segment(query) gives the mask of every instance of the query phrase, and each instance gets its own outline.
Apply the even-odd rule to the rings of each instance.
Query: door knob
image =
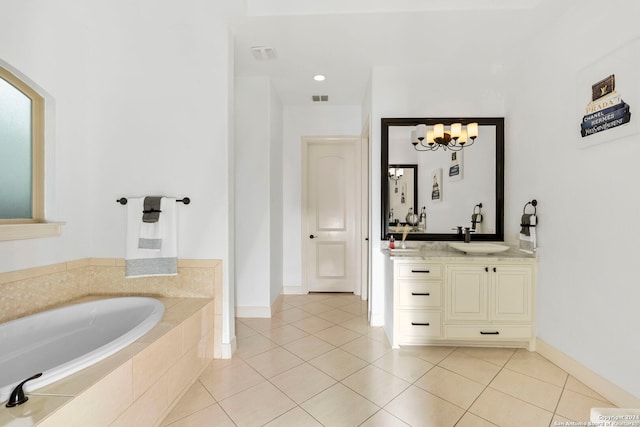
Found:
[[[317,236],[315,236],[313,234],[309,235],[310,240],[311,239],[313,239]]]

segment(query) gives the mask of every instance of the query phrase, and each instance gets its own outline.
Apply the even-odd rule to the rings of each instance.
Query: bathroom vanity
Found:
[[[392,346],[436,344],[445,345],[493,346],[525,347],[533,351],[535,344],[534,321],[535,302],[536,258],[513,249],[493,255],[479,255],[464,254],[436,243],[422,248],[419,252],[397,252],[385,250],[387,265],[385,308],[385,329]]]

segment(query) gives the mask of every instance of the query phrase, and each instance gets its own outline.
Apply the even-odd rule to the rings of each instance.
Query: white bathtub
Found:
[[[147,332],[160,321],[164,312],[164,305],[156,299],[143,297],[119,297],[86,302],[44,312],[0,324],[0,402],[6,401],[14,387],[23,380],[42,371],[42,377],[29,382],[24,386],[24,391],[33,391],[98,362],[135,341]]]

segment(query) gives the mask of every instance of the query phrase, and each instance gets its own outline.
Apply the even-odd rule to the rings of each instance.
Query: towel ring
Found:
[[[537,204],[537,200],[535,199],[534,199],[531,201],[526,203],[523,209],[523,214],[527,214],[526,213],[527,206],[531,205],[532,206],[534,210],[533,215],[536,215],[537,211],[537,207],[536,209]]]
[[[481,210],[484,204],[480,203],[474,206],[473,214],[481,214]],[[477,207],[478,211],[476,213],[476,209]]]

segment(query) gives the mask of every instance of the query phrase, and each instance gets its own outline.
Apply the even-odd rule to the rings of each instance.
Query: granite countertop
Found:
[[[512,246],[507,251],[490,254],[468,254],[452,248],[445,242],[409,242],[407,249],[392,249],[384,248],[380,251],[393,260],[402,260],[406,259],[423,260],[427,260],[435,258],[445,258],[451,261],[465,261],[487,259],[497,261],[523,259],[531,260],[536,259],[536,255],[523,252],[517,248]],[[500,242],[490,242],[492,243],[507,244]]]

